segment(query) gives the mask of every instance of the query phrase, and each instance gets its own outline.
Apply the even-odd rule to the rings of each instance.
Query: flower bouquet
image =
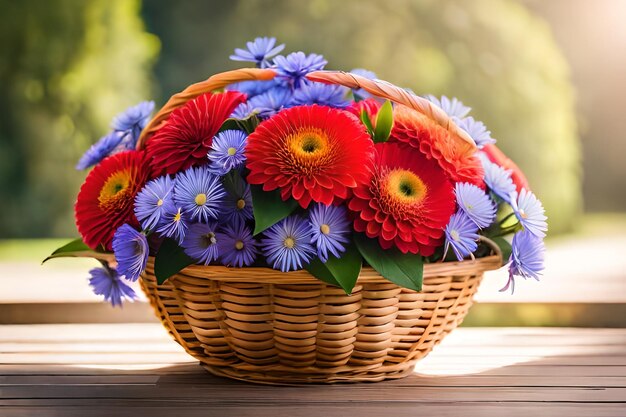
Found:
[[[374,381],[408,375],[414,364],[462,320],[485,270],[496,269],[508,260],[510,275],[505,288],[513,289],[515,276],[538,278],[543,266],[543,238],[547,229],[543,207],[531,191],[520,169],[497,148],[484,124],[467,115],[470,110],[457,99],[422,97],[377,79],[373,73],[358,69],[351,72],[323,71],[326,61],[320,55],[297,52],[282,56],[274,38],[258,38],[231,56],[232,60],[253,62],[257,67],[220,73],[173,96],[152,118],[153,102],[140,103],[114,118],[111,131],[87,151],[76,168],[92,168],[78,194],[74,213],[81,238],[57,250],[50,257],[89,256],[101,261],[102,267],[91,270],[90,286],[114,306],[137,296],[127,282],[138,280],[167,329],[180,344],[214,374],[260,382],[307,382]]]

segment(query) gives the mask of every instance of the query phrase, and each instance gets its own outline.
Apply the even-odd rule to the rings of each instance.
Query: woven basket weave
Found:
[[[152,257],[143,276],[142,286],[157,314],[172,336],[211,373],[235,379],[272,384],[377,381],[405,376],[411,373],[416,361],[423,357],[462,321],[472,303],[472,299],[485,271],[500,267],[502,260],[499,254],[472,261],[425,264],[423,291],[418,293],[390,283],[369,267],[364,268],[351,295],[346,295],[342,289],[325,284],[304,271],[284,273],[267,268],[228,268],[220,266],[189,266],[160,286],[155,280]],[[459,147],[474,147],[473,142],[442,110],[423,99],[385,82],[371,80],[341,72],[319,71],[307,75],[312,80],[343,85],[352,88],[362,88],[375,95],[410,107],[426,115],[448,130]],[[244,69],[218,74],[173,96],[145,128],[138,142],[138,149],[142,149],[151,135],[165,123],[171,112],[202,93],[222,88],[231,83],[249,80],[268,80],[275,76],[273,70]]]

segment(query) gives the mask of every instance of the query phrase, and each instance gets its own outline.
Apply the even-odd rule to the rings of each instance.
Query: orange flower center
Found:
[[[325,132],[320,129],[305,127],[289,135],[286,140],[287,150],[289,154],[289,159],[292,161],[293,165],[298,167],[300,172],[311,173],[317,167],[324,163],[324,162],[331,152],[330,140]]]
[[[406,205],[418,203],[423,200],[426,195],[426,187],[423,181],[415,174],[409,170],[399,169],[394,169],[387,174],[385,184],[390,200],[398,204]]]
[[[106,209],[117,204],[119,200],[127,194],[131,183],[131,174],[130,170],[124,170],[113,173],[106,181],[101,189],[98,200],[101,208]]]

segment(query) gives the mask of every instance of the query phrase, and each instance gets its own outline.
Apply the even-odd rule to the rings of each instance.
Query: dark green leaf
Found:
[[[371,239],[363,234],[355,234],[355,242],[358,249],[368,263],[385,278],[402,287],[408,288],[417,291],[421,291],[423,278],[423,260],[422,256],[413,254],[404,254],[395,248],[383,250],[375,239]]]
[[[160,247],[158,252],[155,257],[155,274],[158,284],[161,284],[171,277],[179,272],[184,268],[195,263],[193,259],[188,256],[175,240],[167,238],[163,242]]]
[[[233,169],[226,174],[222,178],[222,183],[226,191],[232,196],[237,197],[241,197],[237,194],[246,188],[243,185],[242,187],[243,179],[237,169]]]
[[[220,128],[219,131],[220,132],[227,130],[240,130],[245,132],[249,134],[253,132],[259,124],[259,120],[256,115],[252,115],[245,119],[238,119],[230,118],[225,121]]]
[[[510,243],[505,239],[501,237],[495,237],[491,238],[491,240],[498,245],[502,253],[502,259],[504,263],[508,262],[508,260],[512,252],[512,248]]]
[[[282,200],[279,190],[267,191],[262,191],[262,186],[255,185],[251,185],[251,192],[253,204],[253,209],[255,221],[255,225],[254,236],[260,233],[292,213],[297,208],[298,204],[295,200],[290,198],[286,201]]]
[[[364,110],[362,110],[361,113],[360,118],[363,123],[366,127],[369,135],[373,138],[374,132],[374,130],[370,119],[368,113]]]
[[[350,244],[340,258],[332,256],[324,264],[317,258],[306,268],[310,273],[323,281],[340,287],[348,294],[350,294],[355,285],[361,270],[362,264],[362,258],[359,252],[356,248],[354,244]]]
[[[379,111],[377,116],[375,129],[374,130],[374,143],[386,142],[388,139],[392,129],[393,123],[393,111],[391,103],[388,99],[382,106]]]
[[[83,255],[89,252],[93,252],[82,240],[80,237],[59,248],[54,251],[51,255],[44,259],[42,263],[54,258],[67,257],[75,257]]]
[[[322,281],[335,286],[342,287],[325,265],[319,258],[314,258],[309,264],[305,266],[305,269],[314,276]]]

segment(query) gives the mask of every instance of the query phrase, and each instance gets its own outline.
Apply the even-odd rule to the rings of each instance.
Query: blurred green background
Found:
[[[227,59],[232,50],[257,36],[274,36],[287,45],[286,52],[300,50],[324,54],[333,69],[368,68],[381,78],[423,94],[456,96],[473,108],[474,117],[484,121],[503,150],[521,166],[548,211],[551,235],[574,230],[583,211],[626,211],[626,165],[620,160],[626,149],[622,136],[624,87],[620,82],[626,68],[626,59],[623,53],[613,53],[610,60],[600,60],[602,51],[623,51],[626,37],[623,20],[626,3],[620,0],[550,0],[471,0],[357,0],[329,1],[249,0],[172,2],[156,0],[24,0],[19,2],[0,0],[0,86],[0,197],[4,204],[0,225],[0,238],[55,237],[76,236],[71,205],[85,174],[72,169],[83,151],[107,131],[107,125],[115,114],[143,99],[153,99],[160,105],[175,92],[214,73],[239,66]],[[585,19],[592,7],[596,18]]]

